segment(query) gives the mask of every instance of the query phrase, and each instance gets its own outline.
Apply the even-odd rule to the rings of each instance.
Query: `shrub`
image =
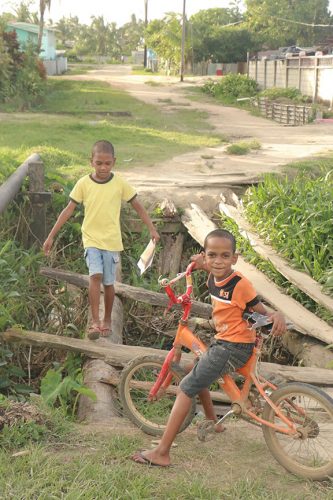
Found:
[[[303,96],[300,91],[296,88],[291,87],[289,88],[283,88],[271,87],[273,88],[266,89],[259,93],[259,96],[268,98],[270,100],[280,100],[284,99],[291,100],[295,102],[305,102],[308,100],[308,96]]]
[[[16,32],[0,32],[0,58],[1,62],[0,69],[0,102],[12,102],[16,108],[25,108],[35,103],[44,92],[45,86],[46,72],[43,64],[38,58],[32,45],[26,47],[24,52],[20,50],[19,44],[17,40]]]
[[[229,74],[224,77],[218,82],[211,80],[206,83],[203,87],[203,91],[216,97],[220,97],[230,99],[235,99],[239,97],[246,97],[256,95],[258,87],[256,81],[250,78],[245,75],[239,74]]]

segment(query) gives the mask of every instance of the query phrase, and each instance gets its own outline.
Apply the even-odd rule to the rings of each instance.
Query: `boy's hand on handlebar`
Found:
[[[191,261],[195,263],[194,269],[205,269],[204,262],[204,253],[202,252],[203,253],[192,255],[191,257]]]
[[[283,314],[277,311],[270,314],[267,316],[273,321],[272,334],[274,336],[280,336],[284,334],[287,328],[286,322],[284,317]]]

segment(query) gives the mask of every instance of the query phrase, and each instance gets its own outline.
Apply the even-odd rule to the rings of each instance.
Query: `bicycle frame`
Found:
[[[267,388],[275,390],[277,387],[257,374],[258,362],[260,356],[263,339],[260,334],[256,330],[256,345],[250,358],[244,366],[235,371],[243,376],[245,380],[241,389],[237,385],[230,375],[226,374],[218,380],[219,385],[229,398],[231,402],[233,413],[241,416],[245,416],[257,423],[271,427],[277,432],[292,436],[297,435],[297,431],[295,423],[287,418],[271,400],[266,392]],[[186,347],[192,351],[196,357],[200,357],[208,348],[188,327],[188,318],[192,304],[192,292],[193,288],[191,274],[195,263],[191,263],[187,268],[185,272],[180,274],[175,278],[169,281],[164,279],[160,281],[170,299],[169,308],[174,304],[181,304],[183,311],[182,319],[180,319],[173,347],[168,354],[164,362],[161,370],[154,384],[149,393],[148,399],[153,400],[157,398],[159,389],[165,391],[171,382],[173,377],[171,366],[172,363],[179,364],[182,354],[181,347]],[[252,385],[254,385],[263,399],[270,405],[276,414],[286,427],[281,426],[268,421],[262,418],[254,412],[250,401],[248,397]],[[187,289],[184,295],[176,296],[171,287],[174,283],[184,277],[186,278]]]

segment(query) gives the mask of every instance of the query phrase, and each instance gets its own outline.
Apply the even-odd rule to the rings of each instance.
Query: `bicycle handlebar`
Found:
[[[195,262],[191,262],[187,267],[185,272],[179,274],[174,278],[170,280],[166,278],[159,278],[158,282],[165,290],[170,300],[169,304],[169,308],[171,308],[173,304],[181,304],[183,309],[183,313],[182,320],[185,321],[187,320],[191,309],[192,303],[192,294],[193,290],[192,277],[191,275],[195,266]],[[171,286],[178,281],[184,277],[186,278],[186,293],[176,296]]]

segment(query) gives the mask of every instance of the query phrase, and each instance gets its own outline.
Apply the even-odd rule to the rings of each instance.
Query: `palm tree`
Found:
[[[39,21],[39,29],[37,47],[37,53],[39,54],[41,50],[42,40],[44,25],[44,14],[47,7],[49,11],[50,10],[51,4],[51,0],[40,0],[39,5],[40,16]]]

